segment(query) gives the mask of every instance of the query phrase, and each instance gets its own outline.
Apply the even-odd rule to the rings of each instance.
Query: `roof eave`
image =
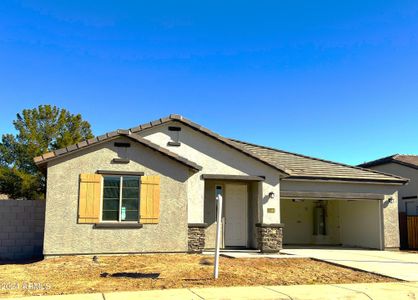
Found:
[[[416,165],[401,161],[397,160],[394,160],[393,163],[395,163],[405,166],[415,169],[418,169],[418,166]]]
[[[350,178],[338,177],[316,176],[290,176],[286,178],[283,180],[308,181],[314,181],[337,182],[354,183],[375,184],[379,184],[400,185],[404,185],[408,183],[409,179],[405,178],[401,179],[379,179],[357,178],[354,177]]]
[[[392,178],[394,179],[383,179],[381,180],[388,181],[392,181],[390,180],[396,181],[398,180],[403,181],[407,181],[403,184],[408,183],[409,179],[399,176],[371,169],[369,169],[357,166],[353,166],[341,163],[339,163],[332,161],[321,159],[300,154],[282,150],[276,149],[271,147],[263,146],[252,143],[242,141],[234,139],[229,139],[236,142],[241,143],[247,144],[255,147],[259,147],[265,149],[293,155],[309,159],[323,162],[341,166],[353,169],[361,170],[367,172],[371,172],[377,174],[384,175]],[[371,179],[366,179],[372,181],[379,180],[381,179],[377,179],[369,178]],[[311,178],[317,178],[317,176],[306,175]],[[328,178],[332,178],[332,176],[322,176]],[[292,175],[291,173],[290,177],[294,177],[298,175]],[[335,177],[338,178],[344,178],[342,177]],[[359,178],[357,177],[351,177],[354,178]]]
[[[177,161],[182,164],[187,166],[192,169],[196,171],[202,170],[201,166],[168,150],[157,145],[141,137],[132,135],[129,131],[122,130],[118,130],[118,133],[109,137],[104,138],[101,136],[95,138],[95,142],[88,143],[88,142],[81,147],[76,146],[79,144],[70,146],[66,148],[56,150],[57,152],[61,151],[62,153],[56,155],[55,152],[50,152],[40,156],[34,158],[35,165],[37,165],[40,170],[47,168],[47,163],[55,160],[75,153],[81,150],[88,149],[93,146],[102,144],[113,140],[122,137],[126,137],[135,141],[159,153]],[[66,152],[62,152],[64,149],[68,149]],[[68,148],[73,149],[69,151]]]

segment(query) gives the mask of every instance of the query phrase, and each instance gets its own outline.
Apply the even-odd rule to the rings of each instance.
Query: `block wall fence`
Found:
[[[0,200],[0,261],[9,260],[18,260],[34,258],[41,258],[43,250],[44,223],[45,217],[45,200]]]

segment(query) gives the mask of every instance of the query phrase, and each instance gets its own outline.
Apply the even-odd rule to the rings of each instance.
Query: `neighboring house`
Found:
[[[406,185],[399,188],[399,202],[398,206],[401,217],[402,215],[411,216],[418,216],[418,155],[408,155],[397,154],[361,164],[362,167],[368,168],[379,171],[398,175],[410,179],[410,182]],[[406,246],[407,240],[407,228],[406,225],[400,228],[401,239]]]
[[[0,193],[0,200],[7,200],[11,198],[6,194],[4,194]]]
[[[102,254],[160,252],[197,252],[214,247],[216,205],[215,201],[216,193],[224,196],[222,227],[222,242],[224,247],[256,248],[264,252],[278,252],[283,244],[320,245],[339,245],[382,249],[399,248],[397,190],[408,181],[401,177],[332,162],[225,138],[179,115],[170,116],[126,130],[118,130],[35,158],[36,165],[47,174],[47,186],[44,249],[45,256],[69,254]]]

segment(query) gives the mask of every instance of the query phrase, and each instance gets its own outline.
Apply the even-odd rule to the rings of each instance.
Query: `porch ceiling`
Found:
[[[384,200],[385,196],[386,195],[374,193],[352,193],[330,192],[313,192],[307,191],[309,192],[289,191],[281,191],[281,198],[300,199],[311,199],[334,200],[338,199],[345,200]]]

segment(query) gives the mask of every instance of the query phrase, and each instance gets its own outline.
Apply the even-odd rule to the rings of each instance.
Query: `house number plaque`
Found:
[[[267,208],[267,213],[275,213],[275,208]]]

